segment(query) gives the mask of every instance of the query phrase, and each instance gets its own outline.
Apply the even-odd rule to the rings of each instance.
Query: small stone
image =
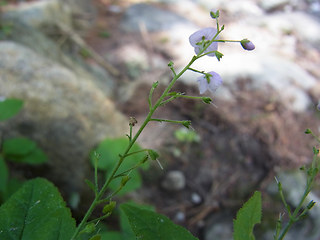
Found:
[[[185,188],[186,182],[184,174],[180,171],[175,170],[173,171],[168,172],[161,184],[161,185],[165,190],[172,191],[176,191],[181,190]]]
[[[177,222],[181,222],[185,221],[185,219],[186,217],[184,212],[180,211],[175,215],[175,219]]]
[[[200,204],[202,200],[201,196],[198,194],[194,192],[193,194],[192,192],[191,198],[191,202],[194,204]]]

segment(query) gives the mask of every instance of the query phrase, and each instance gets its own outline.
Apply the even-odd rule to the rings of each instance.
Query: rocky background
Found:
[[[249,52],[243,50],[239,44],[219,44],[219,51],[225,55],[219,63],[216,59],[203,58],[192,67],[217,72],[222,76],[224,83],[214,97],[215,107],[188,100],[178,100],[168,104],[156,113],[158,117],[174,119],[190,119],[197,134],[196,140],[192,142],[179,141],[174,133],[180,126],[151,123],[139,140],[141,145],[160,150],[164,172],[155,164],[144,174],[144,187],[124,198],[155,205],[158,211],[167,215],[177,223],[186,227],[201,239],[232,239],[232,221],[236,211],[255,189],[263,191],[264,223],[257,228],[257,239],[272,239],[274,225],[279,213],[284,211],[277,196],[274,180],[275,175],[282,181],[290,203],[295,206],[299,192],[303,191],[304,177],[297,169],[311,161],[314,140],[303,133],[306,128],[311,128],[315,133],[319,133],[319,114],[314,110],[320,99],[320,1],[270,0],[224,0],[136,1],[87,0],[49,1],[2,1],[0,31],[0,96],[21,98],[25,101],[23,111],[13,119],[0,125],[0,132],[3,139],[15,136],[26,136],[36,141],[51,159],[47,165],[35,168],[12,166],[12,174],[25,179],[40,176],[48,178],[58,186],[67,201],[76,194],[82,197],[79,207],[74,209],[74,216],[80,216],[86,207],[88,192],[83,180],[92,174],[88,158],[90,150],[106,137],[124,136],[127,132],[129,115],[136,117],[139,125],[148,110],[146,98],[152,83],[158,79],[162,89],[172,76],[167,64],[170,60],[174,61],[176,69],[182,68],[194,54],[188,42],[189,35],[203,27],[216,26],[208,14],[211,9],[220,9],[220,24],[226,25],[220,39],[250,39],[256,46],[255,51]],[[320,239],[319,222],[320,208],[316,205],[309,217],[288,234],[287,239]],[[184,92],[189,95],[199,95],[196,83],[197,74],[188,72],[175,87],[176,91]],[[318,199],[320,187],[316,186],[312,196],[313,201]]]

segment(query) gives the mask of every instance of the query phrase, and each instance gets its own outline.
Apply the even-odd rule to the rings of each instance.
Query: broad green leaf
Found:
[[[122,233],[121,232],[111,231],[110,232],[106,232],[100,233],[101,237],[101,240],[130,240],[124,238]],[[135,240],[134,238],[133,240]]]
[[[23,182],[17,179],[13,178],[9,178],[8,183],[7,181],[7,186],[6,190],[3,195],[3,199],[2,199],[4,202],[9,199],[9,197],[13,194],[21,187],[22,187],[23,183]]]
[[[6,191],[7,187],[9,174],[7,165],[6,164],[2,156],[0,156],[0,202],[3,197],[3,195]]]
[[[14,116],[19,112],[23,105],[23,101],[18,99],[5,99],[4,101],[0,101],[0,121],[3,121],[10,118]]]
[[[257,224],[261,222],[261,193],[257,190],[252,197],[244,204],[242,208],[238,211],[236,220],[234,220],[234,231],[233,236],[234,240],[254,240],[255,238],[253,234],[253,229],[255,224]]]
[[[120,206],[120,224],[122,232],[123,238],[123,240],[136,240],[135,234],[132,229],[130,224],[128,218]],[[129,203],[125,203],[125,204],[142,209],[152,211],[154,212],[155,210],[153,206],[147,205],[143,205],[137,204],[134,202],[127,202]],[[123,205],[122,203],[121,207]]]
[[[170,239],[179,240],[195,240],[197,239],[188,231],[182,227],[175,224],[164,215],[158,214],[152,211],[143,209],[133,206],[129,204],[122,204],[121,207],[128,219],[132,229],[135,234],[136,239],[147,240],[166,240]]]
[[[47,157],[45,153],[39,148],[38,148],[36,143],[30,139],[24,138],[20,137],[22,138],[14,138],[5,140],[3,144],[3,150],[5,157],[9,160],[22,163],[33,164],[39,164],[43,163],[47,161]]]
[[[71,237],[75,229],[75,221],[71,216],[70,210],[66,206],[57,188],[51,183],[44,179],[38,178],[26,182],[11,198],[0,207],[0,239],[21,240],[70,240]]]
[[[8,139],[4,140],[3,145],[3,151],[4,155],[13,156],[20,156],[18,157],[24,156],[32,152],[36,147],[36,143],[31,140],[26,138],[20,137],[21,138],[16,138]]]

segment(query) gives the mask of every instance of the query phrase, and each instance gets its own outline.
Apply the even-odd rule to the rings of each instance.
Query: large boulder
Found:
[[[81,192],[84,180],[90,169],[88,158],[91,149],[103,138],[124,135],[127,127],[126,120],[117,110],[112,102],[91,80],[89,75],[76,73],[61,65],[32,51],[31,49],[10,41],[2,41],[0,45],[0,96],[10,98],[18,98],[24,101],[23,110],[14,118],[0,124],[0,132],[3,139],[19,136],[24,136],[36,141],[49,157],[49,162],[37,175],[43,175],[58,185],[67,196],[73,192]]]

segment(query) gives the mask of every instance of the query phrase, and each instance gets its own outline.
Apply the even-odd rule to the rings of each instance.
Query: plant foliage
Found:
[[[253,229],[255,225],[261,222],[261,193],[257,191],[256,191],[253,196],[249,199],[237,213],[237,217],[234,221],[234,231],[233,236],[234,240],[254,240],[255,238],[253,233]]]
[[[0,207],[0,239],[21,240],[70,240],[72,234],[75,230],[75,220],[71,217],[71,213],[62,198],[57,188],[50,182],[44,179],[36,178],[27,182]]]

